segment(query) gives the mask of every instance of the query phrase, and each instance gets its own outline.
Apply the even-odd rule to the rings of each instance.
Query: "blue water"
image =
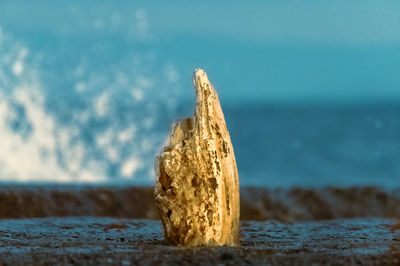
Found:
[[[14,34],[2,29],[0,44],[0,180],[8,182],[36,181],[41,182],[107,182],[111,180],[117,182],[133,182],[137,184],[149,184],[154,156],[163,143],[172,120],[176,118],[176,109],[182,100],[178,74],[173,64],[158,60],[150,48],[137,45],[123,46],[121,42],[107,39],[100,40],[94,39],[80,42],[47,38],[39,33],[34,37],[19,38]]]
[[[400,186],[400,165],[398,161],[400,153],[400,105],[371,105],[367,106],[318,106],[296,107],[271,106],[245,107],[225,110],[227,120],[235,150],[242,184],[285,187],[293,185],[306,186],[318,186],[325,185],[340,186],[373,185],[391,188]]]
[[[238,36],[229,26],[237,20],[231,20],[214,28],[209,25],[203,30],[188,17],[188,28],[155,5],[140,3],[123,6],[114,2],[100,2],[96,4],[62,1],[56,6],[49,1],[42,1],[40,5],[32,5],[26,1],[4,2],[0,5],[0,182],[100,183],[150,185],[154,182],[153,160],[163,145],[174,120],[192,115],[194,98],[191,82],[191,73],[198,65],[206,69],[220,96],[237,157],[241,184],[266,186],[375,185],[389,187],[400,185],[400,166],[397,161],[400,153],[399,92],[400,48],[390,34],[375,44],[375,39],[346,39],[328,44],[317,43],[314,37],[325,38],[317,30],[303,40],[285,38],[270,39],[261,32],[242,30],[251,25],[251,21],[242,18],[243,28],[237,28]],[[271,3],[271,7],[283,12],[287,7]],[[191,9],[189,5],[179,11],[183,14]],[[214,18],[213,12],[207,14]]]

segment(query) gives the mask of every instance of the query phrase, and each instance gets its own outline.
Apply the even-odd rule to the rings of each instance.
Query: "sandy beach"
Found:
[[[212,1],[70,1],[0,0],[0,266],[37,265],[304,265],[400,265],[400,0],[384,1],[347,0],[343,1]]]
[[[152,188],[126,187],[70,186],[1,186],[0,191],[0,265],[185,265],[377,265],[398,265],[400,261],[400,230],[398,204],[399,199],[397,191],[386,191],[375,187],[310,189],[298,188],[283,190],[270,190],[263,188],[243,188],[241,201],[242,215],[240,234],[240,245],[236,247],[208,247],[190,248],[176,247],[164,242],[162,227],[152,202]]]
[[[81,217],[73,218],[6,219],[0,221],[0,265],[163,265],[306,265],[395,265],[400,263],[400,227],[395,220],[374,218],[350,219],[286,224],[274,221],[262,222],[241,222],[241,244],[236,247],[211,247],[189,248],[171,246],[163,241],[162,229],[160,221],[137,219],[121,219]]]
[[[242,187],[240,191],[240,216],[242,221],[257,221],[276,220],[282,222],[297,222],[370,217],[395,218],[400,218],[400,189],[394,189],[390,190],[372,186],[342,188],[338,187],[304,188],[300,187],[271,189],[263,187]],[[154,203],[154,189],[150,187],[122,186],[78,185],[1,185],[0,190],[0,218],[33,218],[83,216],[158,220],[159,216]]]

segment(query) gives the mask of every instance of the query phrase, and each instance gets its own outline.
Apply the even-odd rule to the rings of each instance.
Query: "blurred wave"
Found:
[[[127,183],[134,185],[153,185],[153,160],[168,133],[173,120],[189,115],[193,100],[189,73],[197,66],[205,67],[219,92],[234,146],[242,186],[292,187],[343,186],[373,185],[388,188],[400,186],[400,166],[397,161],[400,150],[400,136],[397,63],[400,55],[393,28],[397,14],[390,13],[387,21],[378,16],[373,20],[363,15],[363,21],[373,21],[388,30],[377,36],[353,25],[342,42],[336,42],[319,29],[320,25],[332,25],[329,20],[338,16],[328,16],[325,24],[318,24],[321,12],[314,12],[315,28],[303,26],[288,28],[273,22],[287,13],[287,5],[269,3],[255,5],[238,20],[235,7],[208,3],[193,11],[191,3],[177,9],[172,5],[146,2],[124,3],[109,1],[84,2],[62,1],[55,6],[52,1],[43,1],[39,4],[26,1],[5,1],[0,3],[0,182]],[[305,14],[302,9],[307,7],[300,4],[297,19],[291,15],[287,22],[297,24]],[[255,21],[276,27],[264,29],[265,36],[252,26]],[[222,9],[227,20],[216,28]],[[310,33],[298,39],[300,29]],[[280,15],[265,17],[266,10]],[[254,11],[265,20],[254,20]],[[392,6],[376,5],[393,11]],[[337,7],[341,14],[349,9]],[[288,38],[281,38],[286,29]]]
[[[0,27],[0,181],[5,182],[37,181],[42,182],[132,182],[136,184],[148,183],[152,175],[152,164],[154,155],[160,147],[176,110],[180,95],[179,76],[173,64],[159,61],[151,48],[138,46],[131,42],[132,46],[122,46],[122,40],[107,39],[90,41],[84,45],[74,45],[73,41],[62,40],[57,43],[44,42],[42,50],[28,45]],[[138,14],[139,42],[143,42],[146,28],[145,11]],[[109,55],[115,52],[121,55]]]

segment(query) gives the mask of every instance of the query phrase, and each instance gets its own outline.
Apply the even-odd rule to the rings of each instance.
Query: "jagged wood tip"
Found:
[[[197,69],[193,76],[193,82],[196,94],[196,109],[193,117],[177,121],[173,127],[167,144],[157,158],[155,166],[157,177],[155,188],[155,199],[163,225],[165,237],[170,243],[185,246],[214,245],[236,245],[239,241],[238,231],[239,227],[239,183],[236,162],[230,136],[226,126],[225,120],[216,91],[210,83],[206,74],[202,69]]]

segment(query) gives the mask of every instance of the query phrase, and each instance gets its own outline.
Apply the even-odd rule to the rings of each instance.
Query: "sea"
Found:
[[[257,1],[248,5],[236,0],[229,4],[204,1],[200,3],[96,0],[67,0],[53,1],[1,0],[0,5],[0,265],[28,264],[93,262],[107,264],[167,263],[171,261],[176,264],[194,263],[279,264],[308,264],[335,262],[342,264],[393,264],[399,263],[400,169],[400,50],[396,40],[385,39],[396,16],[393,8],[381,3],[376,11],[373,5],[340,4],[329,0],[324,6],[312,0],[309,4]],[[160,217],[154,201],[155,159],[167,141],[172,125],[176,120],[192,116],[196,107],[191,75],[196,68],[204,68],[219,95],[234,149],[239,173],[240,193],[241,244],[235,247],[189,249],[167,245],[163,240]],[[379,19],[378,13],[385,13],[385,21]],[[365,26],[363,19],[373,24],[372,28]],[[373,41],[362,44],[365,37]],[[347,22],[350,31],[343,30]],[[331,17],[325,21],[324,14]]]
[[[53,6],[50,2],[43,2],[43,11],[53,13],[48,24],[44,19],[33,20],[37,14],[29,17],[28,6],[23,2],[2,4],[4,16],[0,19],[0,184],[85,184],[151,186],[155,183],[154,160],[165,142],[174,121],[193,115],[195,102],[190,74],[198,66],[183,54],[174,58],[181,48],[187,50],[188,42],[172,41],[154,34],[148,18],[152,13],[142,8],[133,9],[129,20],[120,7],[113,13],[107,11],[105,2],[92,10],[90,5],[63,2],[64,9]],[[241,186],[258,186],[270,188],[374,186],[386,188],[400,188],[400,103],[378,101],[374,103],[352,102],[339,103],[331,102],[294,103],[282,101],[270,101],[232,100],[229,88],[220,89],[222,82],[216,83],[236,156]],[[236,77],[229,72],[229,66],[224,65],[227,71],[211,72],[222,58],[212,53],[213,61],[208,65],[203,62],[199,66],[209,70],[212,84],[219,75],[234,81]],[[259,87],[260,93],[269,90],[268,83],[249,83],[251,87]],[[57,16],[60,12],[70,19],[71,23],[63,23]],[[191,40],[197,51],[201,51],[201,44]],[[30,5],[37,12],[39,7]]]

